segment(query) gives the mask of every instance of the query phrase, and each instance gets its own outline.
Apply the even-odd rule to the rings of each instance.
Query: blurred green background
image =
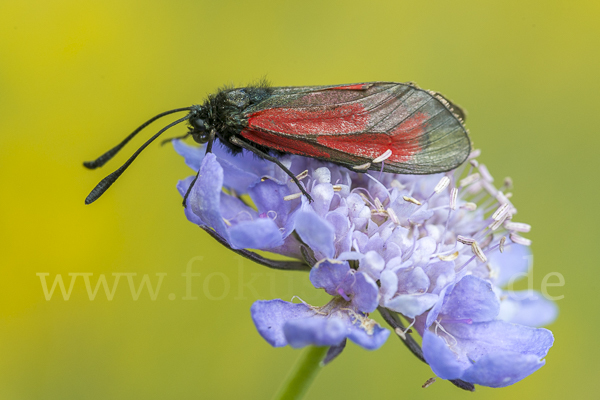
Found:
[[[103,170],[89,172],[80,163],[99,156],[145,120],[161,111],[202,102],[206,95],[224,84],[243,85],[265,75],[275,86],[336,84],[378,80],[411,81],[444,94],[468,110],[467,124],[483,161],[498,180],[510,175],[515,183],[513,200],[519,210],[518,220],[533,224],[534,282],[538,290],[545,275],[554,272],[564,275],[565,286],[549,288],[550,295],[559,296],[560,318],[550,326],[557,340],[540,372],[507,389],[478,388],[477,398],[596,398],[599,387],[597,296],[598,262],[591,251],[598,244],[599,99],[600,2],[584,1],[292,1],[7,1],[0,1],[0,268],[0,399],[125,399],[270,398],[300,353],[289,348],[273,349],[257,335],[248,311],[254,300],[297,296],[319,305],[327,298],[310,288],[306,274],[268,271],[225,250],[185,219],[174,184],[191,173],[171,148],[153,144],[99,202],[85,207],[83,200],[92,187],[162,125],[156,123]],[[392,336],[382,349],[372,353],[350,344],[343,355],[320,373],[307,398],[464,398],[470,395],[441,380],[425,390],[420,387],[433,373],[415,358]],[[88,297],[82,276],[77,277],[68,302],[57,290],[47,302],[37,273],[48,273],[49,285],[58,273],[69,283],[68,273],[92,273],[92,287],[102,273],[113,283],[113,273],[130,273],[136,288],[145,273],[155,287],[162,273],[162,285],[154,302],[145,289],[134,302],[124,274],[110,302],[101,288],[93,302]],[[187,291],[183,274],[189,264],[200,277],[193,277],[192,300],[182,300]],[[182,134],[184,126],[169,133]]]

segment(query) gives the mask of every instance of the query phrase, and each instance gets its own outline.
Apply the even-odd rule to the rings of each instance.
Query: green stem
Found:
[[[328,350],[328,346],[319,347],[309,346],[302,354],[298,360],[275,396],[273,400],[299,400],[305,395],[314,379],[322,367],[321,361],[323,360]]]

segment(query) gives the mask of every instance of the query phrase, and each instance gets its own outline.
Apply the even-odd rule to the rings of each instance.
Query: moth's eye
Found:
[[[205,131],[192,131],[191,134],[194,141],[200,144],[204,144],[208,142],[210,136],[209,132]]]
[[[194,128],[195,131],[205,131],[206,129],[205,125],[204,120],[197,118],[199,119],[193,119],[191,123]]]

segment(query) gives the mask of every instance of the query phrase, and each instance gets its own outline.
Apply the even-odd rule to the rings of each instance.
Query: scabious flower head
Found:
[[[486,166],[478,164],[475,152],[462,168],[442,174],[423,176],[371,172],[361,173],[313,159],[288,155],[280,159],[300,179],[314,201],[309,202],[284,172],[274,164],[245,153],[235,157],[215,145],[214,152],[205,156],[202,150],[175,141],[175,148],[199,174],[187,200],[186,214],[189,220],[201,226],[227,246],[269,266],[286,269],[289,265],[254,257],[249,249],[264,250],[294,258],[309,271],[310,283],[332,295],[331,302],[321,306],[275,300],[258,301],[252,306],[251,314],[258,331],[271,345],[301,347],[308,345],[342,347],[348,339],[367,349],[376,349],[385,342],[390,332],[368,316],[378,308],[383,316],[393,313],[406,319],[423,338],[422,350],[416,350],[440,378],[494,387],[510,385],[538,369],[553,342],[551,331],[535,327],[552,322],[557,313],[556,306],[534,293],[512,293],[501,289],[513,276],[528,270],[530,240],[521,236],[531,227],[513,220],[517,211],[511,201],[509,179],[498,190]],[[193,181],[191,177],[179,183],[178,189],[184,195]],[[392,325],[399,336],[406,340],[407,330]]]

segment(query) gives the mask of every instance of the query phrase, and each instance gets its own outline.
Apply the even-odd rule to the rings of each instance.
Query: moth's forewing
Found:
[[[245,110],[249,126],[240,133],[243,137],[257,144],[285,152],[322,159],[345,165],[357,165],[371,161],[390,149],[393,155],[384,162],[384,171],[389,172],[415,174],[428,174],[450,170],[464,162],[470,152],[470,140],[460,118],[462,110],[453,112],[453,105],[439,94],[421,89],[412,84],[379,82],[346,85],[311,87],[274,87],[269,98]],[[373,165],[371,169],[379,169],[381,165]]]

